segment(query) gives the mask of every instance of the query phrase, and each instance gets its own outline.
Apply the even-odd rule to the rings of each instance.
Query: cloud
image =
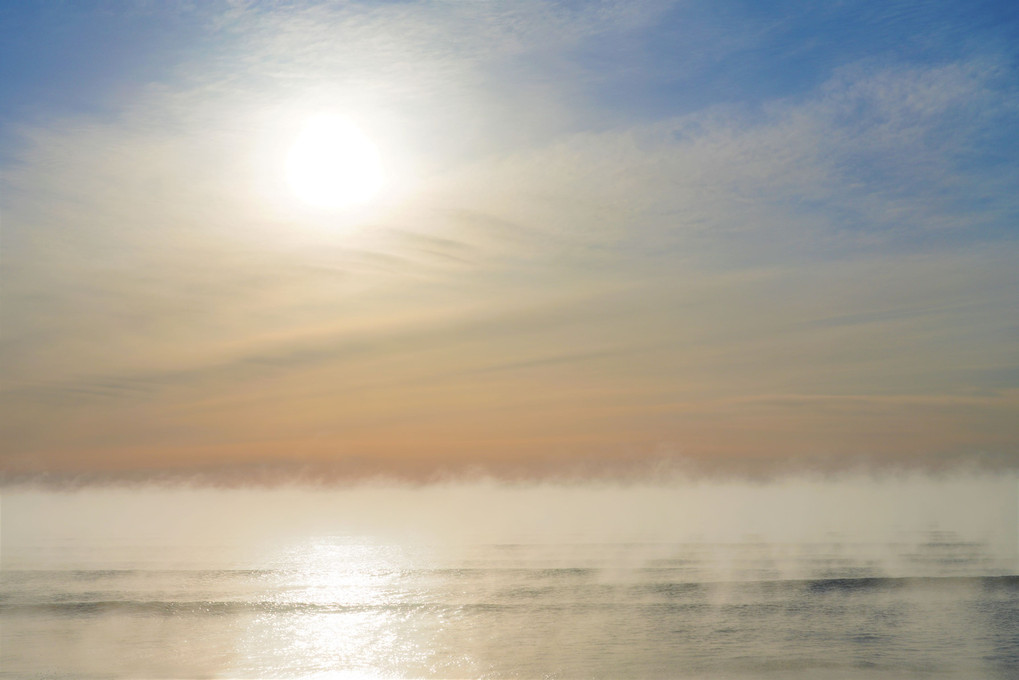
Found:
[[[2,170],[4,193],[3,471],[9,480],[37,474],[134,477],[318,474],[334,479],[384,474],[418,479],[479,469],[507,475],[606,474],[653,470],[664,457],[718,472],[872,464],[934,466],[979,458],[989,465],[1016,465],[1016,413],[1015,243],[1003,236],[1016,218],[1015,169],[994,161],[994,148],[1008,148],[1016,115],[1007,60],[988,51],[934,64],[861,59],[838,66],[820,86],[756,103],[717,103],[667,115],[590,112],[593,66],[576,55],[593,41],[630,39],[651,29],[667,8],[606,4],[579,12],[545,4],[468,4],[240,10],[218,20],[224,46],[173,81],[147,84],[113,119],[69,115],[20,128],[25,146]],[[404,143],[406,183],[387,205],[350,226],[297,208],[284,193],[275,168],[296,110],[343,104],[367,119],[397,157]],[[546,57],[557,63],[552,89],[534,81],[525,64]]]

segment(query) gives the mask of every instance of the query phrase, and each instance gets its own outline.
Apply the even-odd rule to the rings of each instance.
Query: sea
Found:
[[[52,535],[6,549],[0,579],[0,678],[96,679],[103,678],[316,678],[463,678],[934,679],[1019,678],[1019,583],[1014,555],[1002,555],[953,531],[927,530],[879,542],[765,540],[755,535],[722,542],[686,540],[594,541],[583,535],[535,535],[531,541],[493,542],[460,536],[442,541],[382,540],[382,534],[327,534],[310,531],[245,553],[226,543],[176,544],[68,541]]]
[[[913,567],[889,576],[880,566],[886,546],[802,545],[520,544],[400,547],[325,537],[273,565],[211,569],[196,555],[174,569],[147,564],[145,559],[125,560],[125,548],[116,564],[41,570],[4,570],[0,595],[3,661],[0,678],[1019,678],[1019,576],[1002,574],[970,575],[992,566],[973,562],[972,547],[936,537],[909,557]]]

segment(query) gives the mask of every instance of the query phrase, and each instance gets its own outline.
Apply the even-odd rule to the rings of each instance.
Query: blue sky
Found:
[[[277,474],[426,476],[476,468],[506,475],[645,470],[667,460],[718,471],[740,472],[804,467],[1016,465],[1019,439],[1019,276],[1016,269],[1019,14],[1006,2],[838,3],[651,2],[647,3],[238,3],[27,3],[0,9],[0,197],[3,328],[3,473],[11,479],[37,475],[245,475],[253,466]],[[357,212],[331,213],[302,206],[286,189],[282,167],[303,120],[320,112],[345,116],[374,140],[392,179],[380,198]]]

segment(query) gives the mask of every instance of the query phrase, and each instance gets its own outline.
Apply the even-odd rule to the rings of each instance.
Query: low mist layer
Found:
[[[925,544],[970,560],[968,566],[978,570],[1015,562],[1019,530],[1019,483],[1013,475],[936,477],[915,475],[896,477],[845,476],[834,478],[788,477],[767,483],[708,481],[630,484],[509,484],[493,482],[456,482],[424,486],[362,485],[339,489],[288,487],[268,489],[223,489],[176,487],[89,488],[65,492],[28,488],[8,489],[2,496],[3,562],[5,566],[45,564],[49,548],[58,548],[82,561],[139,558],[151,563],[188,561],[200,546],[199,559],[264,563],[280,551],[328,540],[349,544],[453,545],[458,544],[652,544],[849,545],[848,558],[868,544],[890,546],[889,551],[915,551]],[[630,558],[638,560],[655,555],[636,548]]]

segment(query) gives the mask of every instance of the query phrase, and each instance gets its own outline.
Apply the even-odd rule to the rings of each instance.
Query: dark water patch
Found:
[[[985,635],[991,650],[985,657],[985,661],[997,667],[1006,667],[1014,670],[1019,668],[1019,598],[1014,590],[1003,591],[1011,596],[1007,600],[983,601],[977,603],[975,608],[983,621],[985,628]]]
[[[79,601],[75,602],[19,604],[0,604],[0,615],[75,617],[97,617],[109,615],[152,616],[168,617],[191,616],[233,616],[251,614],[292,615],[370,613],[395,613],[419,611],[452,611],[466,608],[500,610],[510,609],[513,605],[495,603],[461,604],[426,602],[403,602],[379,604],[352,604],[260,601],[250,602],[218,601]]]
[[[500,598],[504,598],[512,601],[519,600],[532,600],[552,597],[562,595],[562,589],[552,586],[544,587],[516,587],[501,589],[498,594]]]
[[[1006,575],[1002,576],[946,576],[875,577],[810,579],[802,581],[786,581],[787,584],[800,583],[805,590],[812,593],[874,591],[898,589],[899,588],[939,589],[963,587],[975,587],[990,590],[1019,590],[1019,576]]]
[[[592,568],[586,568],[570,567],[568,568],[547,568],[527,570],[526,577],[530,579],[567,579],[590,578],[597,574],[599,570]]]
[[[675,580],[688,581],[691,574],[697,573],[697,568],[686,566],[654,566],[652,567],[643,567],[632,570],[633,577],[638,578],[664,580]]]
[[[704,594],[707,589],[704,584],[699,583],[681,582],[655,582],[638,586],[633,589],[637,592],[641,592],[666,598],[686,599]]]
[[[557,578],[562,579],[591,577],[596,575],[601,571],[597,568],[579,567],[571,567],[531,568],[515,566],[477,566],[471,567],[424,569],[406,570],[398,573],[403,576],[414,576],[418,575],[448,578],[468,579],[480,577],[515,577],[521,579],[544,579]]]
[[[107,569],[105,570],[74,570],[70,572],[71,578],[78,581],[92,581],[123,578],[132,576],[138,573],[138,570],[130,569]]]
[[[740,602],[716,605],[717,610],[725,617],[733,617],[742,620],[754,620],[772,617],[778,614],[782,614],[785,608],[783,604],[776,602],[761,602],[747,603]]]
[[[813,593],[838,592],[854,592],[868,590],[886,589],[903,585],[894,579],[875,577],[863,577],[861,578],[837,578],[810,580],[806,582],[806,591]]]
[[[849,640],[856,645],[869,646],[886,643],[892,640],[892,636],[873,632],[868,632],[864,633],[859,633],[849,636]]]
[[[1019,575],[1002,575],[1004,576],[986,577],[981,577],[977,579],[985,590],[998,591],[996,590],[1014,591],[1019,593]]]
[[[227,615],[276,608],[280,605],[266,603],[224,602],[207,601],[185,602],[106,600],[102,601],[77,601],[19,604],[6,604],[0,607],[0,612],[5,614],[50,615],[61,617],[80,617],[113,614],[171,616],[180,615]]]

